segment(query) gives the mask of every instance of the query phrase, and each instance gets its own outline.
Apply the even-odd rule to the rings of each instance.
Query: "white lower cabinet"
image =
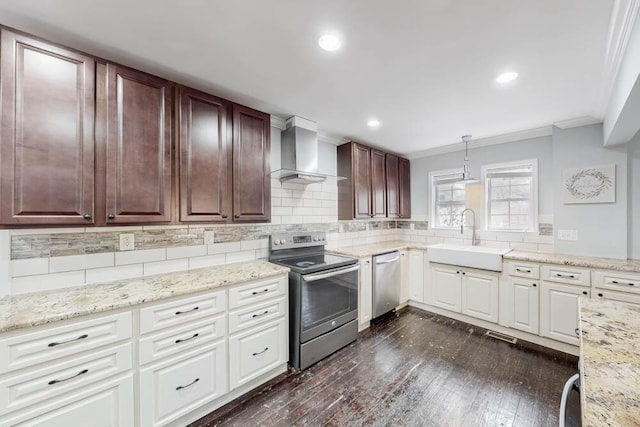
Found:
[[[506,314],[506,325],[513,328],[536,335],[539,333],[539,289],[538,281],[515,277],[511,277],[505,284],[506,288],[505,301],[502,307],[509,312],[504,314]]]
[[[424,302],[424,252],[421,250],[409,250],[408,274],[409,282],[409,299],[418,302]]]
[[[230,337],[229,341],[230,355],[229,368],[231,390],[250,381],[269,371],[288,360],[287,331],[286,318],[278,320]]]
[[[182,355],[145,368],[140,370],[140,418],[142,426],[156,426],[163,425],[197,408],[203,404],[219,397],[227,392],[226,367],[226,341],[222,340]]]
[[[366,329],[369,325],[372,318],[373,306],[373,291],[372,262],[371,257],[360,259],[359,297],[358,318],[359,330]]]
[[[462,276],[461,288],[462,294],[462,300],[461,313],[491,322],[497,323],[498,319],[498,277],[490,274],[485,274],[468,270],[463,270],[461,274]]]
[[[90,387],[82,388],[71,394],[64,395],[51,402],[35,406],[28,410],[14,413],[9,417],[0,418],[0,425],[7,427],[27,426],[34,427],[61,427],[80,426],[103,427],[134,427],[134,399],[133,378],[130,374],[124,377],[116,378]]]
[[[432,264],[431,269],[431,278],[433,294],[432,301],[433,305],[444,309],[460,313],[462,309],[461,293],[462,295],[462,283],[459,269]]]
[[[400,295],[400,304],[406,303],[409,299],[409,259],[407,250],[400,250],[400,264],[401,272]]]
[[[540,335],[553,339],[575,345],[579,344],[577,333],[579,313],[579,297],[589,295],[589,289],[582,287],[541,281],[540,315]]]

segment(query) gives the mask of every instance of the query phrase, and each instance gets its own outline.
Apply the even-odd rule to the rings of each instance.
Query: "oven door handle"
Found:
[[[331,277],[359,270],[360,266],[357,264],[347,268],[337,270],[333,270],[327,273],[313,274],[302,276],[305,282],[311,282]]]

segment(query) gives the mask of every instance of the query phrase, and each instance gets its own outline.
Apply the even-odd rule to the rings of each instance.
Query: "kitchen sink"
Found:
[[[447,244],[436,244],[427,246],[427,259],[431,262],[461,266],[494,271],[502,271],[503,256],[512,249],[495,248],[480,246],[467,246]]]

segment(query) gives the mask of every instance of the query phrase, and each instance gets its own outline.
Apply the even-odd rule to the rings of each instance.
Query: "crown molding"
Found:
[[[548,136],[552,135],[552,125],[532,129],[473,140],[469,144],[469,148],[477,148],[513,142],[522,140]],[[456,143],[454,144],[446,145],[408,154],[404,157],[411,159],[426,157],[465,150],[462,143]]]
[[[279,117],[272,115],[270,117],[270,123],[271,127],[274,127],[281,130],[285,130],[286,128],[285,124],[285,120]]]
[[[330,135],[323,133],[318,133],[318,141],[321,142],[326,143],[337,146],[349,142],[347,139]]]
[[[595,124],[601,123],[603,121],[596,118],[589,116],[583,116],[577,118],[555,122],[553,125],[559,128],[563,129],[567,129]]]
[[[603,83],[600,90],[599,100],[598,105],[597,116],[603,117],[609,105],[615,84],[627,47],[628,41],[633,29],[640,11],[640,0],[614,0],[613,8],[610,21],[605,57],[605,61],[603,73]]]

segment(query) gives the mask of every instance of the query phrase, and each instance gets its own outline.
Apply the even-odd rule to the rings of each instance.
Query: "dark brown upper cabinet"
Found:
[[[233,109],[233,222],[269,222],[271,217],[271,187],[270,164],[270,115],[250,108],[234,104]]]
[[[231,172],[232,158],[231,142],[228,133],[230,119],[229,115],[230,105],[227,101],[189,88],[180,88],[179,105],[178,159],[179,175],[179,193],[180,221],[187,222],[195,221],[204,222],[226,222],[231,220],[232,204]]]
[[[399,218],[399,174],[398,165],[399,157],[391,154],[386,154],[386,180],[387,202],[387,216],[390,218]]]
[[[399,158],[398,166],[399,174],[399,218],[410,218],[411,216],[410,172],[410,161],[407,159]]]
[[[338,220],[372,218],[371,153],[371,148],[352,142],[338,146],[337,154],[337,169],[338,175],[346,177],[346,179],[338,181]]]
[[[349,142],[338,147],[337,154],[337,174],[347,178],[338,182],[338,219],[343,220],[387,217],[392,218],[410,218],[409,160],[353,142]]]
[[[107,64],[107,94],[99,97],[106,98],[107,105],[106,188],[106,224],[141,223],[165,223],[171,221],[172,168],[171,159],[171,107],[172,87],[171,83],[163,79],[117,65]]]
[[[374,218],[387,216],[387,202],[386,179],[386,175],[385,152],[373,149],[371,149],[371,183],[372,205],[372,215]]]
[[[0,223],[4,225],[87,225],[94,223],[94,147],[95,61],[90,57],[2,29],[0,33],[1,43],[1,107],[2,112],[0,142]]]

